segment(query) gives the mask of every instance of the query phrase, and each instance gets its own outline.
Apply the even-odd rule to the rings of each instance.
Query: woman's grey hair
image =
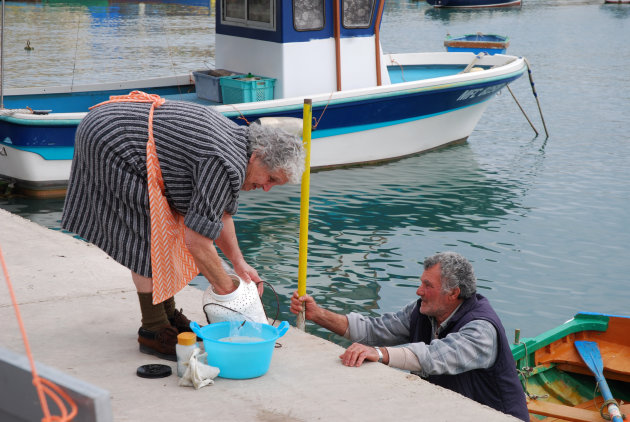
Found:
[[[276,127],[266,126],[256,123],[249,125],[249,153],[256,153],[262,164],[266,166],[270,171],[283,170],[288,178],[288,183],[299,184],[305,168],[305,152],[303,144],[300,138]]]
[[[463,299],[467,299],[476,293],[476,279],[472,265],[466,258],[459,254],[454,252],[442,252],[425,259],[424,264],[424,269],[426,270],[440,263],[441,275],[442,291],[446,293],[457,287],[460,288],[459,298]]]

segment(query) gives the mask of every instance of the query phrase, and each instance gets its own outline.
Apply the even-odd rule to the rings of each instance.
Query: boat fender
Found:
[[[302,136],[303,126],[303,120],[299,118],[291,117],[262,117],[252,122],[255,124],[259,124],[264,126],[280,128],[288,132],[297,136]]]

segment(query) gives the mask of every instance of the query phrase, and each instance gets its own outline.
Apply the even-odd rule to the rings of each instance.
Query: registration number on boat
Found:
[[[458,97],[457,101],[466,100],[478,97],[492,94],[498,91],[502,88],[502,85],[496,85],[483,88],[470,89],[465,91]]]

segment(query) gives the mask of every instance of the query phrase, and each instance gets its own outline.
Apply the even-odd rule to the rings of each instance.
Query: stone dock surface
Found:
[[[413,375],[376,363],[368,363],[358,368],[344,367],[338,357],[344,351],[340,346],[292,327],[278,342],[282,346],[275,349],[268,373],[258,378],[246,380],[216,378],[214,384],[198,389],[178,386],[175,363],[139,353],[137,339],[140,315],[137,295],[128,271],[94,246],[60,232],[48,229],[0,209],[0,244],[35,361],[109,392],[110,417],[115,421],[268,421],[507,421],[515,419],[452,392],[433,385]],[[0,347],[21,355],[26,352],[4,276],[0,276]],[[204,325],[206,321],[202,308],[202,291],[189,286],[176,295],[176,304],[191,319]],[[152,363],[167,364],[173,368],[173,375],[159,379],[140,378],[135,373],[139,366]]]

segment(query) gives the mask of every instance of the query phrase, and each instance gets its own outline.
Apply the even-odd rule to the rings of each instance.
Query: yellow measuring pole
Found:
[[[302,177],[301,190],[300,215],[299,242],[299,257],[298,280],[298,293],[301,297],[306,294],[307,260],[308,229],[309,215],[309,204],[310,170],[311,137],[312,123],[312,99],[305,99],[303,113],[303,142],[305,150],[305,170]],[[298,329],[305,330],[305,319],[304,310],[298,314],[296,323]]]

